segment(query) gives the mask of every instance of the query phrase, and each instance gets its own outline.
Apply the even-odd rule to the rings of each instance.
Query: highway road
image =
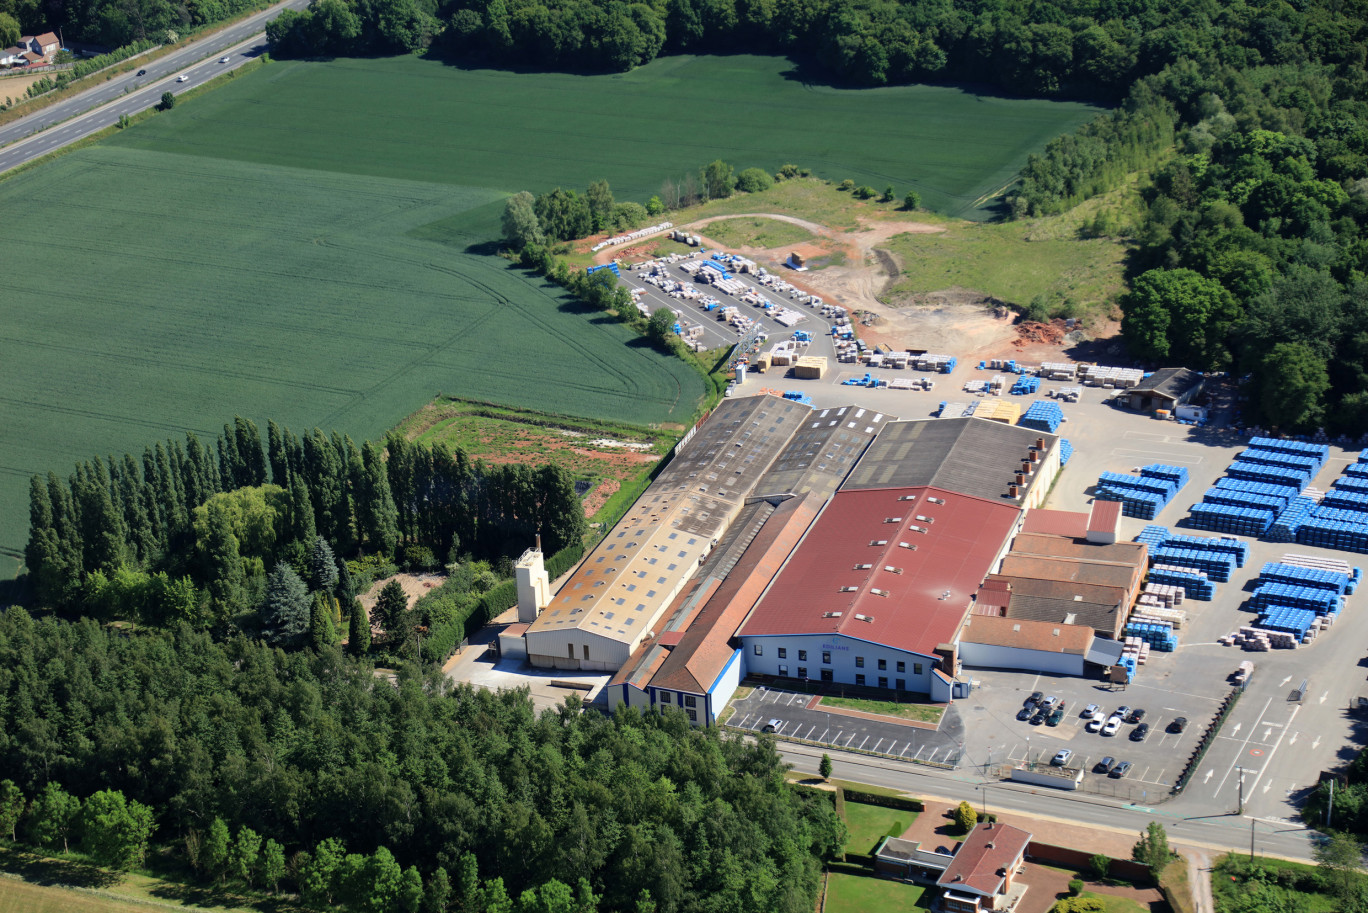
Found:
[[[309,0],[287,0],[240,22],[203,36],[179,51],[145,64],[145,76],[136,76],[136,70],[95,86],[0,128],[0,173],[69,144],[116,123],[121,115],[133,115],[157,104],[165,90],[179,94],[239,66],[266,51],[265,24],[286,8],[305,9]]]
[[[906,791],[920,797],[957,802],[967,800],[977,807],[986,800],[988,811],[1001,810],[1130,834],[1137,838],[1151,820],[1164,824],[1171,843],[1223,852],[1249,852],[1252,825],[1256,853],[1310,862],[1313,832],[1298,825],[1229,814],[1189,817],[1181,812],[1181,799],[1153,808],[1114,803],[1095,795],[1057,791],[979,778],[971,768],[953,772],[939,771],[885,758],[832,752],[836,778]],[[800,773],[816,775],[822,752],[820,748],[778,742],[781,757]]]

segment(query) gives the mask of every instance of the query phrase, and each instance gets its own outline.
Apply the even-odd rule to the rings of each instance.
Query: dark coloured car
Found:
[[[1094,767],[1094,772],[1108,774],[1116,762],[1115,759],[1109,756],[1104,756]]]
[[[1150,728],[1148,723],[1141,723],[1131,732],[1129,737],[1131,741],[1139,742],[1144,740]]]
[[[1063,708],[1056,707],[1049,715],[1046,721],[1046,725],[1052,727],[1057,727],[1062,721],[1064,714]]]
[[[1043,697],[1043,692],[1039,691],[1035,691],[1025,700],[1025,705],[1029,706],[1033,706],[1039,702]]]
[[[1034,726],[1042,725],[1048,717],[1048,714],[1043,710],[1037,710],[1030,720],[1030,724]]]
[[[1184,717],[1176,717],[1169,725],[1167,730],[1171,733],[1180,733],[1185,730],[1188,720]]]
[[[1127,761],[1122,761],[1110,770],[1109,776],[1116,779],[1123,778],[1133,766],[1131,762]]]
[[[1141,722],[1146,715],[1146,711],[1142,708],[1133,709],[1127,718],[1127,722],[1133,724]]]
[[[143,76],[147,73],[145,69],[141,69],[137,72],[136,76]]]
[[[1016,717],[1018,721],[1026,721],[1030,719],[1034,712],[1033,705],[1026,705],[1018,713]]]

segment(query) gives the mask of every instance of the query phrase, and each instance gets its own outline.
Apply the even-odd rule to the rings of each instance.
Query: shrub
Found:
[[[854,191],[854,195],[859,199],[866,200],[873,198],[876,194],[876,192],[873,188],[863,184]]]
[[[845,192],[853,191],[855,187],[854,181],[850,179],[845,179],[839,184],[838,189]]]
[[[1068,882],[1068,889],[1072,895],[1078,896],[1077,895],[1081,894],[1085,883],[1080,879],[1075,878]]]
[[[964,834],[968,834],[975,826],[978,822],[978,815],[975,809],[966,801],[962,801],[956,809],[954,813],[955,819]]]
[[[753,167],[741,171],[737,177],[737,189],[746,192],[761,192],[770,188],[774,182],[769,174],[762,169]]]
[[[162,95],[157,109],[164,111],[169,111],[175,106],[176,98],[172,92],[166,90]]]
[[[904,196],[903,209],[910,211],[914,211],[920,207],[921,202],[919,194],[914,191],[910,191]]]
[[[1110,857],[1103,853],[1098,853],[1090,856],[1090,864],[1099,879],[1107,879],[1110,866],[1112,861]]]
[[[895,198],[894,186],[888,184],[880,198],[880,202],[892,202]]]

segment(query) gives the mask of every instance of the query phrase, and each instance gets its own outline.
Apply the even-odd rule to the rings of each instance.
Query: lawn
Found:
[[[1081,896],[1101,901],[1105,909],[1105,913],[1151,913],[1149,906],[1143,905],[1132,899],[1109,894],[1084,891]]]
[[[836,707],[932,723],[937,722],[944,711],[944,705],[936,704],[923,704],[912,702],[898,702],[830,696],[823,696],[819,702],[820,706]]]
[[[754,247],[770,249],[812,240],[814,236],[803,228],[789,223],[767,218],[752,217],[727,219],[711,223],[701,230],[711,239],[729,248]]]
[[[1252,863],[1245,854],[1228,854],[1218,860],[1212,872],[1211,883],[1216,913],[1225,913],[1237,898],[1247,901],[1249,893],[1264,892],[1270,905],[1285,899],[1300,902],[1305,913],[1334,913],[1342,908],[1335,896],[1322,890],[1325,886],[1317,866],[1264,857],[1256,857]],[[1358,890],[1364,890],[1364,876],[1358,875]]]
[[[8,381],[0,406],[0,579],[15,574],[26,536],[28,476],[100,454],[140,453],[147,443],[188,429],[210,436],[235,414],[373,438],[439,393],[633,424],[685,424],[693,418],[705,381],[683,362],[659,354],[607,316],[583,313],[558,290],[493,257],[505,195],[610,179],[620,199],[646,200],[661,184],[716,158],[773,169],[791,160],[831,179],[918,189],[928,206],[982,216],[980,199],[1009,180],[1029,153],[1095,114],[1089,105],[981,96],[946,86],[849,91],[802,85],[784,60],[740,55],[722,58],[669,57],[627,74],[587,76],[462,69],[412,57],[270,64],[90,146],[0,182],[0,203],[8,212],[42,212],[41,222],[10,218],[0,230],[0,259],[9,264],[0,349]],[[699,117],[700,110],[726,98],[725,117]]]
[[[848,800],[844,803],[847,827],[850,835],[846,850],[859,854],[871,854],[882,836],[901,836],[915,821],[918,816],[917,812],[882,807]]]
[[[861,874],[851,866],[848,871],[839,871],[834,868],[829,872],[825,913],[888,913],[894,911],[929,909],[930,896],[924,897],[925,889],[916,885],[881,878],[868,874]]]

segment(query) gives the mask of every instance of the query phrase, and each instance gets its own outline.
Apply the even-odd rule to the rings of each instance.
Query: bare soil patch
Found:
[[[26,94],[29,87],[46,76],[54,76],[55,72],[48,72],[0,77],[0,99],[9,98],[16,102],[26,98]]]

